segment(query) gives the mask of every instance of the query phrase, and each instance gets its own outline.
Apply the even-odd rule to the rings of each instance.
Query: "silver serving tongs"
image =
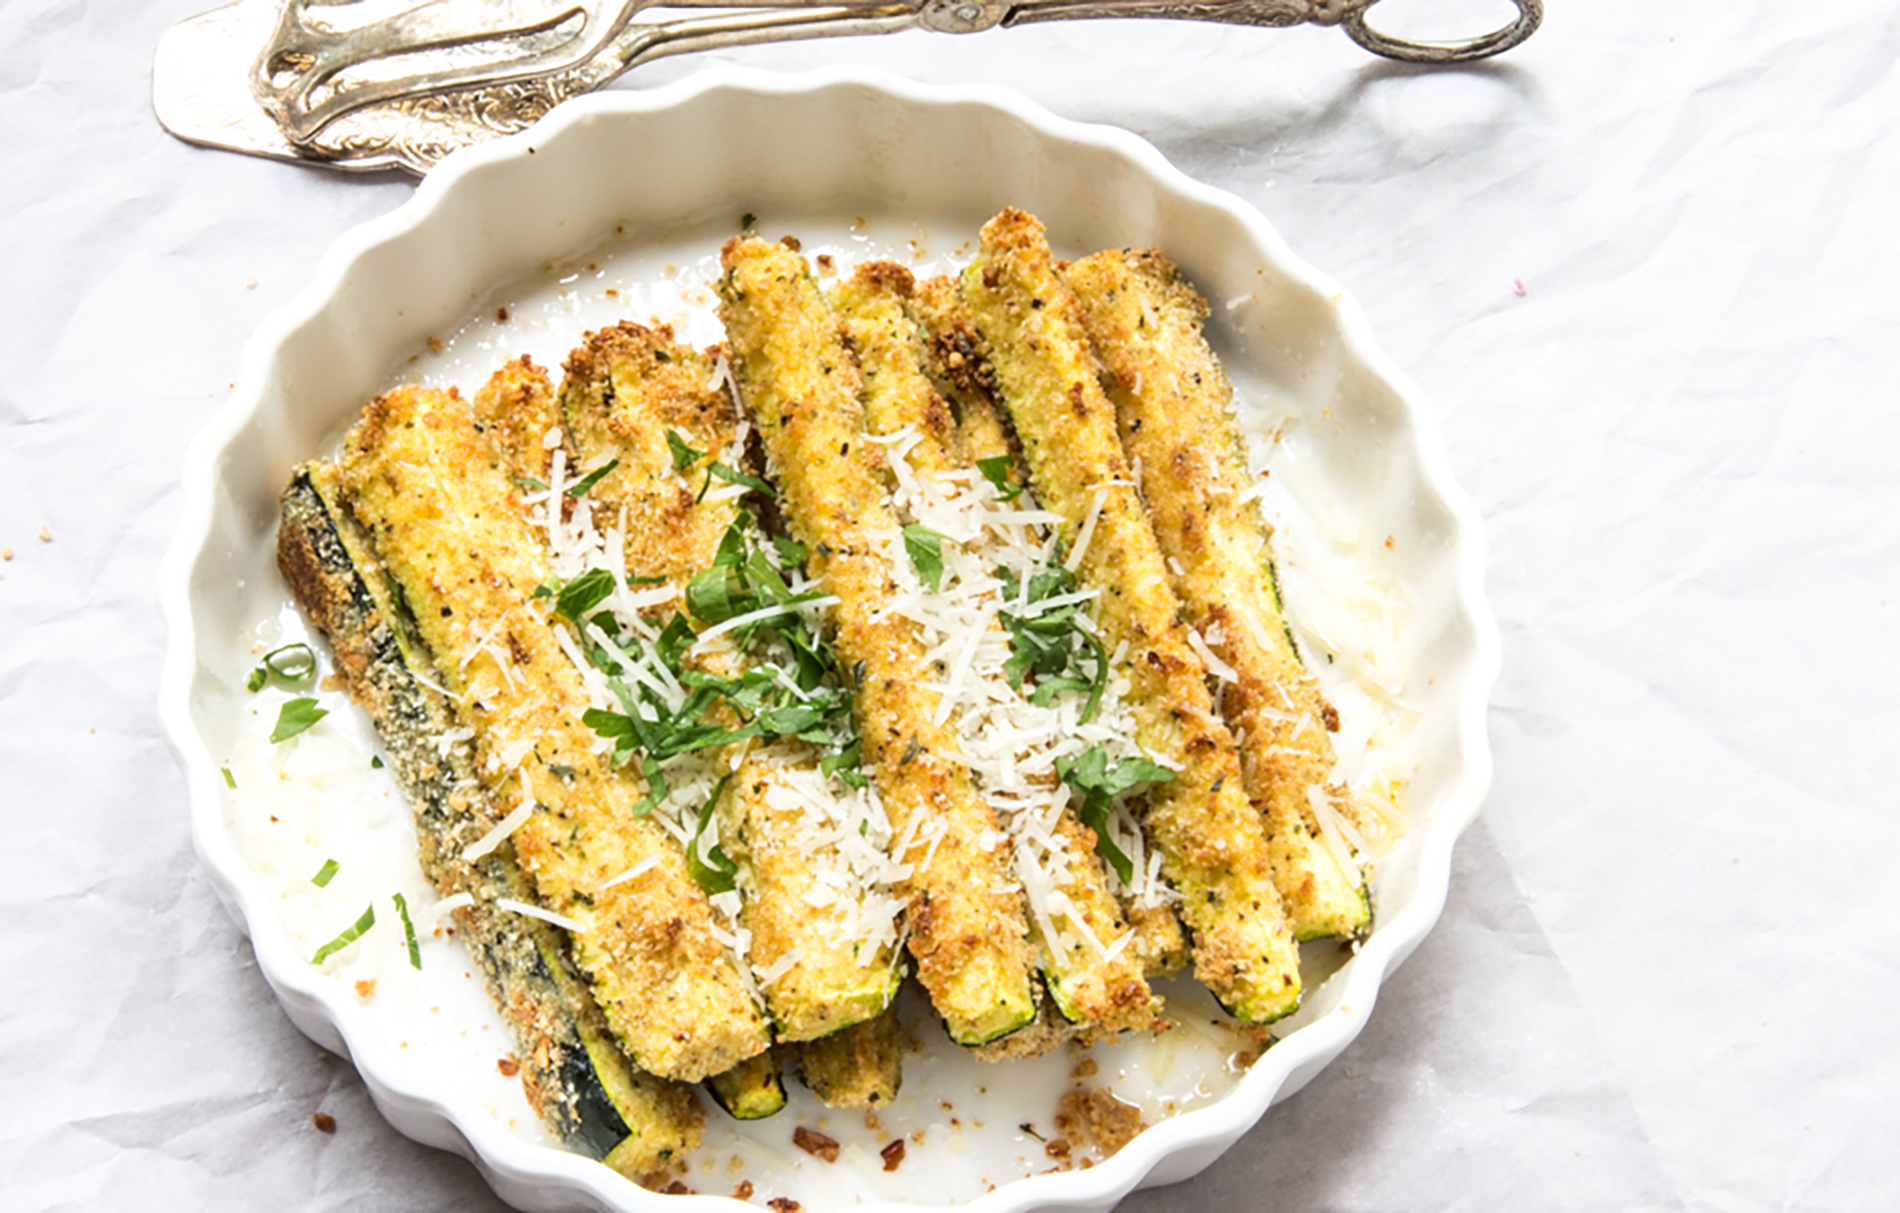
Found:
[[[748,6],[702,0],[670,0],[662,7],[647,0],[240,0],[177,25],[161,40],[154,72],[154,105],[164,126],[186,141],[267,157],[355,170],[403,168],[421,175],[453,149],[524,129],[560,101],[600,87],[638,64],[661,56],[771,41],[890,32],[913,27],[956,34],[1051,20],[1151,17],[1274,27],[1339,24],[1357,44],[1386,57],[1416,62],[1459,62],[1492,56],[1523,42],[1542,22],[1542,0],[1514,0],[1516,20],[1482,37],[1451,43],[1421,43],[1389,37],[1368,25],[1366,14],[1379,0],[861,0],[796,0]]]

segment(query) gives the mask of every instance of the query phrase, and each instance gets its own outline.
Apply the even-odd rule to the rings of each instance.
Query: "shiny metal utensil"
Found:
[[[1542,22],[1542,0],[1512,0],[1518,14],[1510,24],[1474,39],[1427,44],[1390,37],[1369,25],[1366,14],[1379,0],[803,0],[747,6],[704,0],[671,0],[662,7],[645,0],[238,0],[174,26],[160,42],[154,69],[154,107],[165,128],[188,142],[265,157],[353,171],[399,168],[421,175],[455,148],[523,130],[558,102],[602,86],[637,64],[668,55],[774,41],[891,32],[912,27],[954,34],[1055,20],[1148,17],[1260,26],[1339,25],[1360,46],[1387,58],[1426,63],[1462,62],[1495,55],[1524,41]]]

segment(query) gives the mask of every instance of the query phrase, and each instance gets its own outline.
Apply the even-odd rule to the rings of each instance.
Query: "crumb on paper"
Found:
[[[835,272],[835,263],[833,257],[827,253],[819,253],[816,258],[816,267],[820,276],[832,276]]]
[[[680,1180],[675,1179],[661,1190],[663,1194],[672,1195],[692,1195],[697,1193],[690,1187]]]
[[[787,1197],[774,1197],[767,1201],[768,1205],[778,1213],[799,1213],[802,1207],[798,1201]]]
[[[355,982],[354,988],[358,997],[366,1002],[374,998],[376,990],[376,983],[374,979],[360,979]]]
[[[901,1137],[892,1140],[880,1150],[880,1156],[883,1161],[883,1171],[888,1172],[895,1172],[904,1160],[907,1152],[905,1140]]]
[[[802,251],[802,244],[796,236],[788,234],[783,236],[779,239],[779,243],[787,249],[795,253]]]
[[[41,542],[48,543],[52,542],[53,536],[48,526],[43,525],[39,528],[38,537]]]
[[[336,1121],[329,1113],[317,1112],[312,1116],[312,1124],[320,1132],[333,1135],[336,1130]]]
[[[754,1186],[750,1180],[741,1180],[735,1187],[732,1194],[734,1199],[744,1201],[749,1199],[754,1193]]]
[[[518,1059],[511,1053],[497,1059],[497,1070],[504,1077],[512,1078],[518,1075],[520,1071],[520,1064]]]
[[[259,283],[255,276],[247,276],[244,284],[246,289],[255,289]]]
[[[1075,1066],[1072,1072],[1072,1076],[1077,1079],[1085,1079],[1095,1076],[1099,1071],[1099,1065],[1095,1058],[1085,1058]]]
[[[840,1143],[827,1135],[802,1125],[794,1129],[793,1140],[795,1145],[806,1152],[828,1163],[836,1162],[840,1152]]]
[[[437,337],[432,336],[427,339],[425,343],[431,354],[441,354],[444,349],[444,343]]]
[[[505,323],[509,322],[511,313],[508,307],[501,306],[496,309],[495,320],[499,323]]]

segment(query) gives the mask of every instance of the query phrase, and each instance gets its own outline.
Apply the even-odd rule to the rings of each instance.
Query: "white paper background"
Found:
[[[1436,402],[1459,478],[1485,515],[1506,659],[1491,718],[1498,776],[1484,816],[1460,846],[1445,920],[1387,987],[1361,1040],[1195,1183],[1131,1197],[1128,1210],[1871,1209],[1892,1207],[1900,1123],[1900,893],[1896,892],[1900,590],[1900,16],[1888,1],[1569,0],[1519,52],[1470,70],[1421,70],[1372,60],[1336,32],[1113,23],[765,48],[717,58],[771,69],[869,61],[921,80],[1007,84],[1063,115],[1136,129],[1189,173],[1248,198],[1363,303],[1386,350]],[[186,442],[230,387],[248,331],[301,286],[334,236],[408,197],[406,178],[353,179],[192,149],[161,133],[147,101],[152,46],[198,0],[8,0],[0,9],[0,427],[0,730],[8,862],[0,886],[0,1206],[23,1209],[499,1209],[469,1164],[402,1139],[373,1112],[349,1063],[324,1057],[284,1019],[198,870],[187,835],[183,786],[153,720],[162,637],[153,594]],[[641,68],[631,88],[680,79],[704,58]],[[318,1109],[337,1117],[334,1137],[309,1127]]]

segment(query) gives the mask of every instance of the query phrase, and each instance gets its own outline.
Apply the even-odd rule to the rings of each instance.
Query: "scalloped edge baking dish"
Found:
[[[1300,379],[1304,406],[1377,437],[1378,465],[1352,470],[1437,544],[1427,615],[1436,629],[1421,658],[1432,679],[1433,754],[1408,797],[1412,824],[1404,857],[1382,874],[1380,923],[1354,959],[1324,986],[1322,1012],[1268,1051],[1226,1099],[1157,1124],[1098,1167],[1011,1182],[963,1207],[985,1213],[1106,1208],[1133,1189],[1192,1177],[1339,1054],[1367,1022],[1383,978],[1417,946],[1443,909],[1454,841],[1477,813],[1492,774],[1484,717],[1498,662],[1498,633],[1482,591],[1484,541],[1475,508],[1453,483],[1437,428],[1417,389],[1377,351],[1361,311],[1328,279],[1297,259],[1258,212],[1234,196],[1188,179],[1143,140],[1121,129],[1066,121],[998,87],[931,87],[860,69],[790,76],[716,68],[664,89],[599,93],[561,106],[532,131],[450,156],[399,209],[342,235],[323,257],[311,284],[256,332],[244,352],[238,389],[192,446],[185,465],[182,519],[161,571],[160,600],[169,636],[159,706],[162,726],[187,775],[194,842],[215,888],[255,946],[260,968],[293,1021],[319,1044],[349,1052],[384,1116],[408,1137],[469,1156],[503,1198],[524,1209],[580,1207],[650,1211],[734,1206],[721,1196],[659,1197],[582,1157],[516,1138],[481,1109],[443,1099],[367,1021],[366,1012],[295,953],[273,917],[269,893],[245,865],[224,825],[220,772],[200,729],[222,694],[209,654],[239,627],[228,602],[232,571],[274,525],[276,496],[289,471],[343,415],[290,407],[319,376],[322,395],[353,408],[373,390],[397,350],[472,307],[488,285],[613,227],[784,206],[853,205],[981,216],[1013,204],[1041,215],[1055,241],[1083,248],[1149,243],[1167,250],[1215,301],[1246,289],[1260,302],[1229,344]],[[1354,440],[1329,439],[1351,460]]]

